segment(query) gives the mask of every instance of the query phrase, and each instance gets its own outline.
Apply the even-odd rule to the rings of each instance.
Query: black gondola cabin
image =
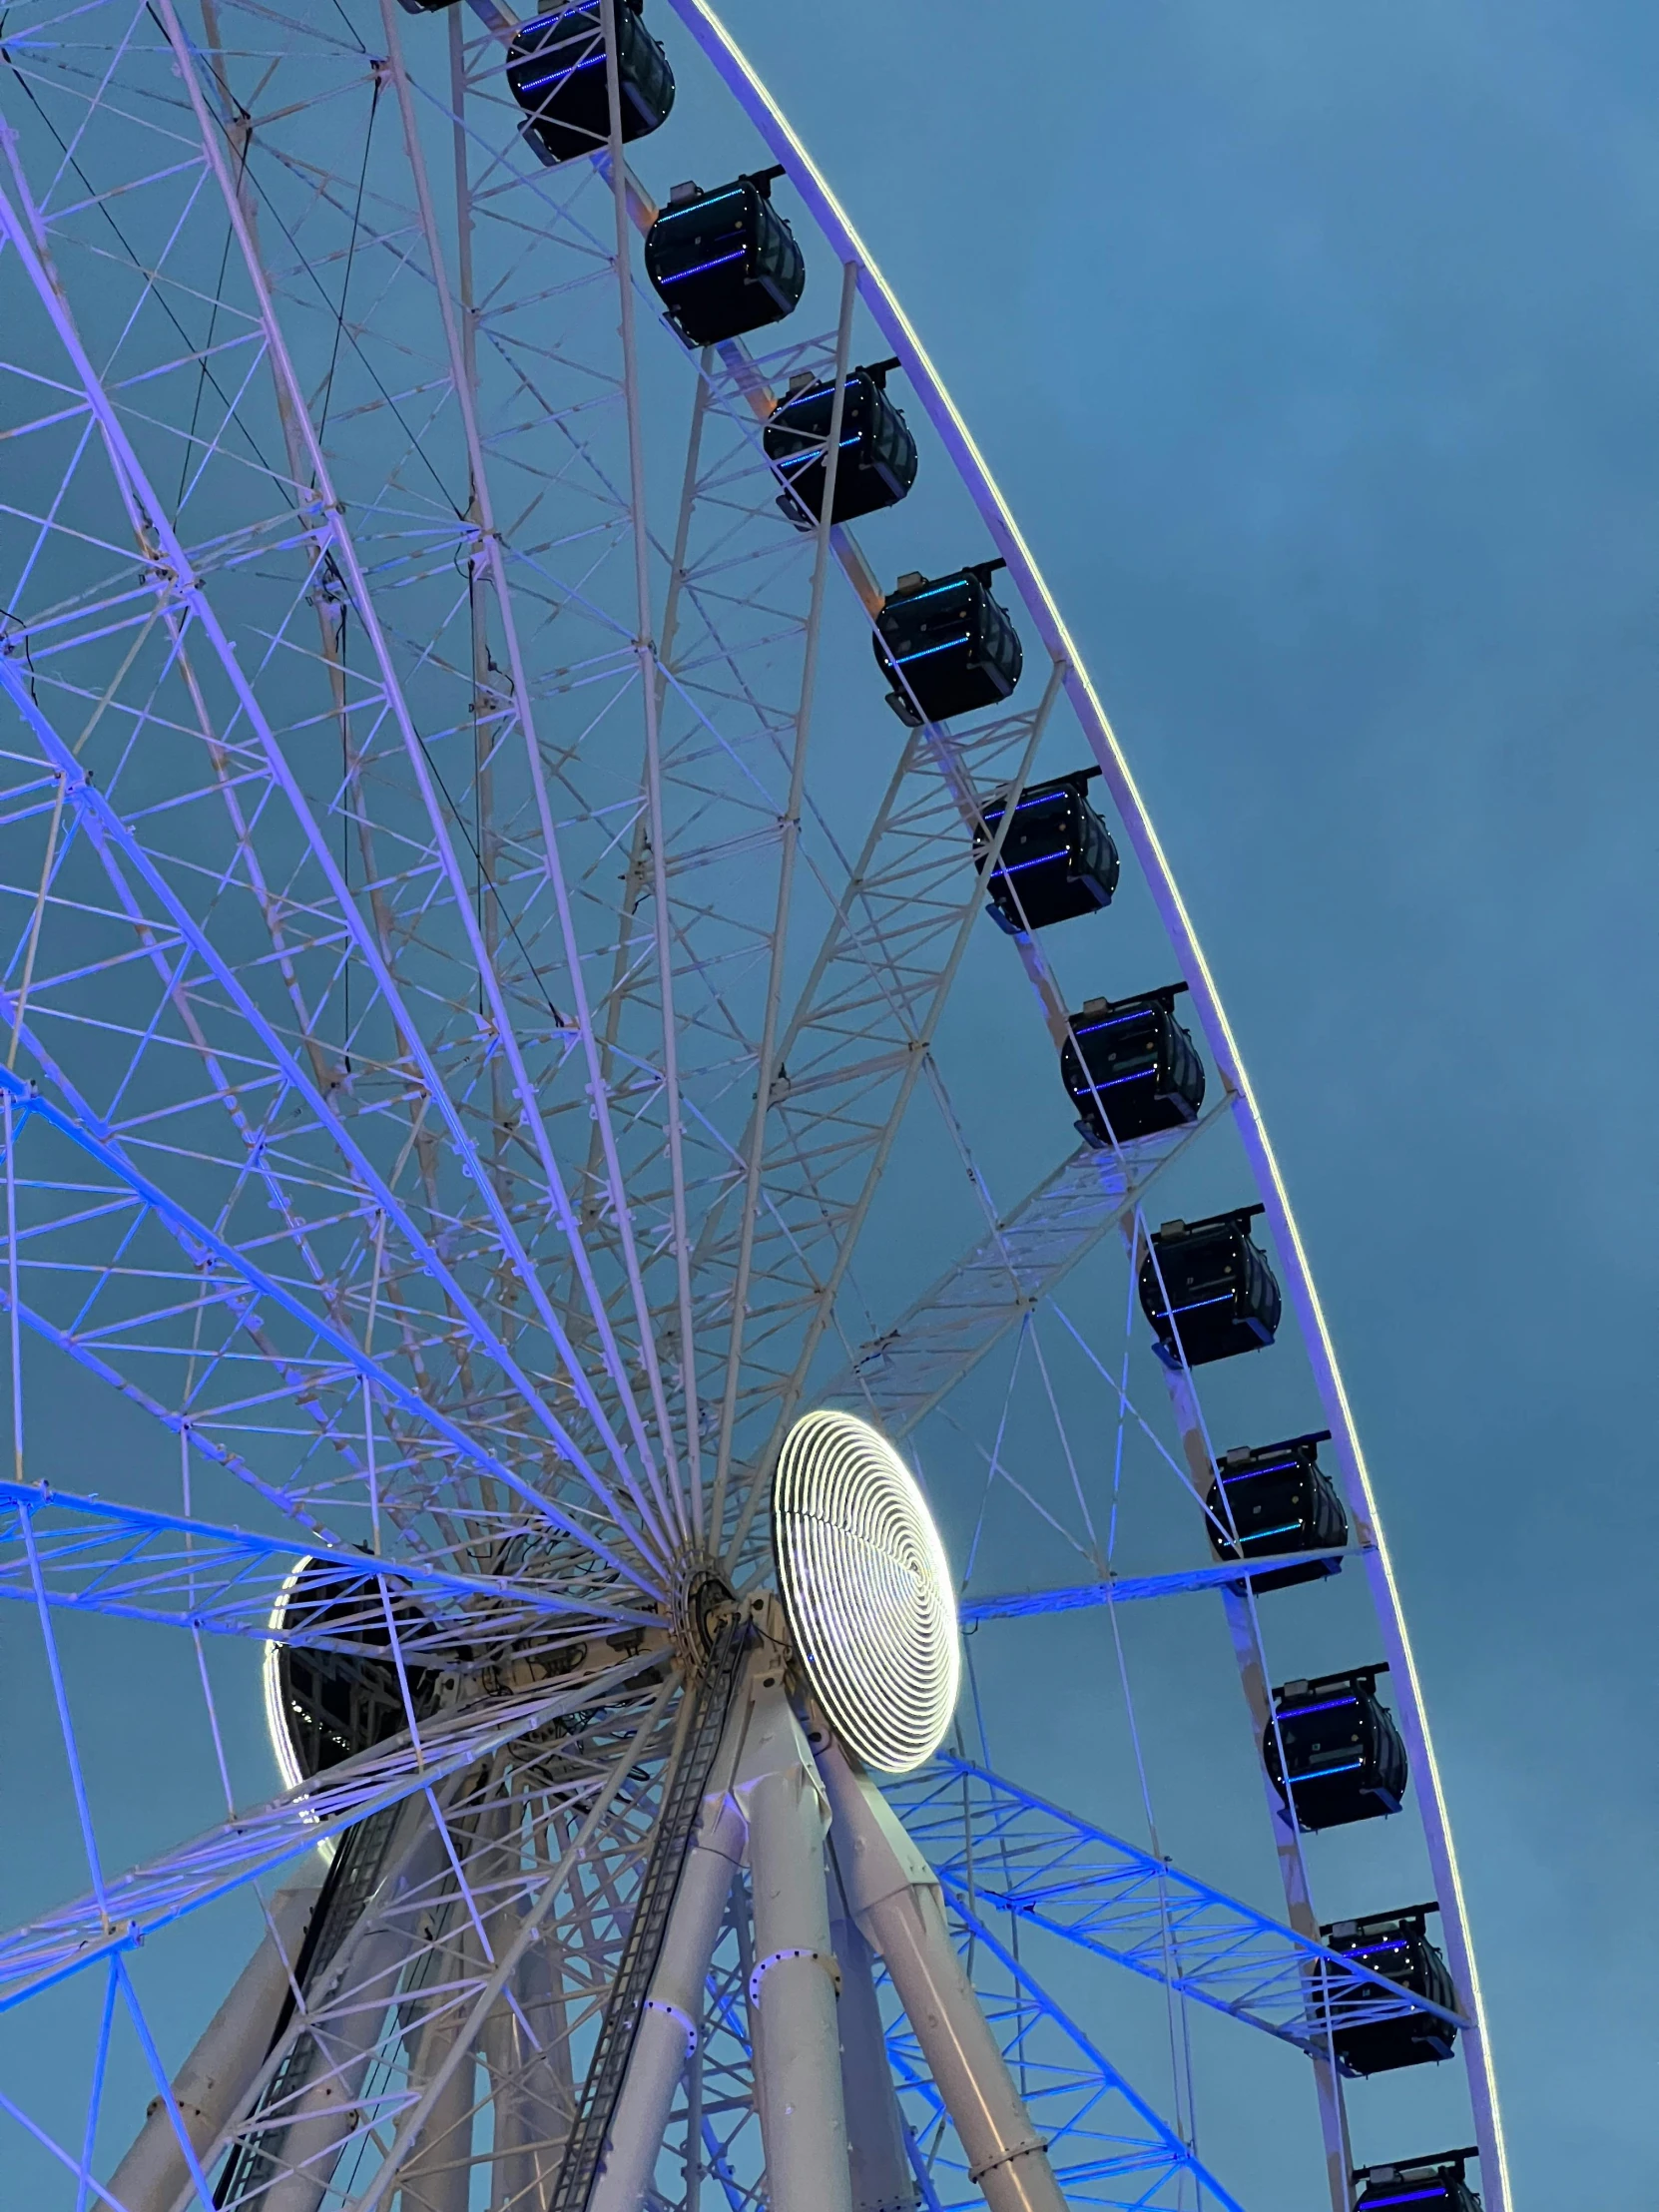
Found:
[[[1331,1433],[1324,1431],[1272,1444],[1228,1451],[1217,1461],[1217,1477],[1206,1498],[1208,1539],[1218,1560],[1246,1560],[1287,1552],[1332,1550],[1348,1542],[1347,1514],[1333,1484],[1318,1464],[1317,1448]],[[1340,1561],[1321,1559],[1245,1577],[1258,1593],[1319,1579],[1340,1570]]]
[[[806,263],[789,224],[770,202],[771,184],[786,172],[778,168],[738,178],[728,185],[706,193],[694,184],[678,184],[645,238],[645,270],[675,328],[690,346],[711,345],[783,319],[800,303],[806,284]]]
[[[1087,802],[1087,784],[1100,772],[1092,767],[1028,788],[1018,801],[988,885],[992,918],[1009,933],[1015,935],[1104,909],[1110,903],[1119,881],[1119,856],[1105,823]],[[1005,802],[989,803],[974,833],[974,858],[980,861],[1005,817]]]
[[[894,359],[852,369],[845,382],[830,521],[837,525],[897,504],[913,486],[917,471],[917,449],[903,415],[885,390],[885,375],[900,364]],[[822,512],[835,386],[833,379],[822,380],[805,373],[795,379],[764,428],[764,448],[785,487],[777,502],[785,516],[803,530],[816,527]]]
[[[1156,1336],[1155,1350],[1168,1367],[1196,1366],[1272,1345],[1283,1310],[1280,1289],[1266,1258],[1249,1235],[1250,1220],[1265,1209],[1256,1205],[1194,1223],[1168,1221],[1155,1232],[1139,1275],[1139,1300]]]
[[[1450,2058],[1458,2033],[1454,2023],[1427,2012],[1414,2011],[1387,2018],[1369,2018],[1382,1993],[1369,1985],[1345,1982],[1333,1988],[1328,2014],[1336,2057],[1351,2073],[1368,2075]],[[1448,2011],[1456,2011],[1456,1993],[1445,1960],[1426,1935],[1427,1916],[1438,1908],[1432,1904],[1336,1924],[1320,1931],[1329,1947]]]
[[[1062,1081],[1079,1114],[1075,1126],[1089,1145],[1101,1150],[1192,1122],[1202,1105],[1206,1083],[1203,1066],[1189,1033],[1174,1018],[1173,1001],[1184,985],[1175,985],[1123,1000],[1092,999],[1067,1017],[1070,1032],[1059,1054]]]
[[[510,91],[525,115],[519,132],[541,161],[550,166],[599,151],[608,144],[610,123],[603,18],[596,0],[533,17],[518,27],[508,51],[507,74]],[[640,21],[641,0],[630,0],[615,11],[621,124],[623,141],[633,141],[658,129],[672,111],[676,82],[664,51]]]
[[[1357,2212],[1481,2212],[1481,2199],[1466,2181],[1466,2162],[1478,2154],[1472,2147],[1462,2151],[1360,2169],[1354,2173]]]
[[[989,578],[1003,564],[999,559],[932,580],[914,572],[901,576],[878,616],[872,642],[877,664],[891,686],[886,702],[906,724],[936,723],[1007,699],[1019,681],[1023,650],[1010,616],[990,594]]]
[[[1407,1784],[1407,1756],[1392,1717],[1375,1695],[1381,1664],[1317,1680],[1292,1681],[1274,1690],[1275,1716],[1264,1733],[1263,1752],[1274,1788],[1293,1811],[1299,1829],[1314,1832],[1391,1814],[1398,1811]]]

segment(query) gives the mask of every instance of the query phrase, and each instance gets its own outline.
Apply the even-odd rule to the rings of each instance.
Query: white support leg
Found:
[[[521,2126],[534,2160],[538,2184],[543,2196],[552,2192],[575,2114],[575,2092],[568,2016],[558,1955],[546,1940],[532,1945],[521,1960],[516,1986],[528,2033],[539,2047],[521,2077]],[[526,2201],[531,2207],[541,2201],[535,2197]]]
[[[400,2178],[402,2212],[468,2212],[471,2196],[472,2115],[476,2101],[475,2063],[464,2057],[441,2086],[424,2124],[404,2160]],[[449,2054],[469,2008],[469,1998],[451,1991],[431,1998],[420,2030],[409,2081],[412,2092],[422,2093]],[[469,1921],[445,1946],[437,1961],[439,1978],[468,1986],[477,1969],[477,1943]]]
[[[201,2155],[237,2116],[266,2057],[318,1893],[317,1885],[284,1889],[272,1901],[268,1933],[172,2083],[173,2098],[192,2145]],[[191,2180],[175,2128],[161,2096],[152,2102],[143,2128],[109,2180],[109,2193],[130,2212],[167,2212]]]
[[[832,1832],[830,1873],[830,1935],[841,1977],[839,2017],[843,2095],[847,2126],[852,2212],[913,2212],[920,2195],[906,2149],[873,1974],[872,1953],[846,1902],[835,1863],[835,1838]]]
[[[557,1954],[546,1940],[535,1941],[521,1956],[510,1984],[487,2015],[478,2042],[488,2072],[491,2107],[491,2212],[538,2212],[555,2184],[574,2110],[567,2022],[562,1996],[555,1988]],[[485,1922],[492,1956],[499,1957],[519,1934],[524,1901],[511,1891],[487,1913]],[[512,1866],[520,1827],[516,1806],[498,1806],[490,1825],[492,1848]]]
[[[1065,2212],[1065,2204],[1046,2156],[1046,2145],[1034,2127],[948,1936],[938,1885],[918,1852],[878,1793],[830,1741],[818,1757],[832,1809],[837,1865],[849,1904],[864,1936],[882,1956],[968,2159],[970,2174],[991,2212]]]
[[[480,2047],[488,2070],[492,2117],[491,2180],[490,2204],[493,2212],[509,2207],[532,2207],[537,2201],[539,2171],[530,2146],[522,2083],[529,2061],[528,2049],[510,2006],[503,2002],[492,2009],[481,2032]]]
[[[293,2119],[277,2140],[280,2169],[260,2201],[260,2212],[317,2212],[343,2143],[357,2123],[356,2102],[376,2049],[397,1977],[416,1936],[410,1900],[436,1875],[445,1855],[425,1803],[417,1799],[406,1808],[391,1841],[388,1868],[364,1912],[359,1935],[346,1940],[322,1988],[308,1993],[319,2015],[311,2078],[298,2099]],[[330,2004],[347,1989],[358,1993],[356,2003],[329,2017]]]
[[[732,1793],[747,1819],[753,1896],[755,1964],[751,1981],[752,2007],[758,2018],[756,2063],[771,2212],[852,2212],[837,2025],[835,1970],[830,1936],[824,1851],[829,1809],[810,1751],[784,1693],[781,1674],[770,1671],[759,1677]]]
[[[697,1834],[682,1875],[644,2012],[641,2018],[605,2154],[589,2204],[589,2212],[640,2212],[656,2167],[673,2099],[697,2037],[706,1980],[719,1936],[734,1874],[745,1849],[744,1821],[727,1794],[732,1762],[721,1757],[715,1775],[726,1774],[721,1786],[706,1798]]]
[[[494,2105],[492,2212],[537,2212],[555,2183],[575,2108],[564,2001],[554,1992],[547,1948],[536,1942],[524,1953],[512,1984],[514,2003],[503,2000],[490,2012],[482,2038]]]

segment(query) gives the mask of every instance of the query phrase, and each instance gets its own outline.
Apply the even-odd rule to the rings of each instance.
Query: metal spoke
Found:
[[[330,1593],[359,1586],[361,1593],[290,1611],[282,1626],[282,1641],[295,1648],[377,1656],[384,1644],[384,1596],[396,1596],[397,1633],[404,1653],[439,1665],[487,1645],[531,1664],[579,1642],[598,1623],[655,1629],[658,1615],[609,1602],[602,1586],[583,1595],[566,1579],[557,1584],[501,1574],[485,1578],[447,1570],[436,1548],[383,1567],[359,1550],[267,1535],[28,1484],[4,1483],[0,1485],[0,1597],[32,1602],[37,1592],[51,1607],[100,1612],[266,1641],[294,1570],[307,1562],[337,1571]]]
[[[326,1783],[308,1783],[167,1857],[104,1886],[103,1894],[13,1932],[0,1941],[0,2009],[8,2009],[28,1996],[121,1951],[133,1948],[170,1923],[282,1866],[341,1831],[475,1766],[501,1748],[622,1688],[640,1666],[619,1664],[564,1695],[492,1700],[427,1729],[419,1765],[406,1744],[363,1755],[334,1769]]]

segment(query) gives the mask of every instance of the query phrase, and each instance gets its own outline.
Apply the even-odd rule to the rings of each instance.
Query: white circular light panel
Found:
[[[773,1536],[780,1588],[789,1624],[811,1687],[836,1735],[865,1765],[890,1774],[907,1773],[927,1760],[944,1736],[956,1702],[960,1672],[957,1621],[948,1560],[915,1479],[893,1446],[868,1423],[849,1413],[820,1409],[797,1419],[786,1440],[773,1482]]]

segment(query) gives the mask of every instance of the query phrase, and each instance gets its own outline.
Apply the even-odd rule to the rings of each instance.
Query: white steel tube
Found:
[[[200,2157],[239,2113],[269,2050],[318,1893],[317,1885],[284,1888],[272,1902],[267,1934],[171,2084],[179,2119]],[[109,2193],[129,2212],[166,2212],[191,2180],[176,2129],[160,2095],[152,2101],[143,2128],[109,2180]]]
[[[748,1822],[756,1959],[750,1982],[751,2013],[758,2019],[756,2066],[771,2212],[851,2212],[846,2131],[837,2030],[835,1968],[830,1944],[824,1854],[829,1808],[806,1741],[785,1696],[781,1673],[768,1672],[759,1681],[732,1792]]]
[[[516,1979],[517,2001],[525,2022],[526,2040],[533,2036],[540,2050],[521,2078],[520,2125],[537,2162],[540,2185],[545,2192],[552,2188],[574,2117],[575,2097],[567,2015],[556,1953],[549,1940],[533,1944],[521,1961]]]
[[[1066,2212],[1045,2151],[948,1936],[938,1883],[884,1801],[831,1740],[819,1753],[819,1763],[832,1806],[837,1866],[850,1908],[862,1934],[881,1955],[968,2159],[970,2176],[991,2212]]]
[[[280,2170],[262,2199],[259,2212],[317,2212],[342,2144],[356,2123],[356,2100],[375,2051],[399,1970],[417,1936],[409,1900],[436,1872],[444,1854],[424,1799],[410,1803],[391,1838],[390,1866],[364,1913],[359,1938],[346,1938],[335,1967],[319,1991],[308,1992],[319,2018],[309,2032],[316,2045],[310,2081],[298,2100],[293,2120],[276,2141]],[[334,2003],[342,2004],[337,2016],[329,2016]],[[354,1999],[347,2010],[342,2001],[349,1993]]]
[[[532,2150],[522,2082],[529,2060],[517,2018],[508,2003],[498,2004],[489,2014],[480,2037],[480,2049],[487,2067],[492,2108],[491,2149],[491,2206],[534,2205],[541,2185],[540,2166]]]
[[[476,2066],[465,2056],[443,2079],[421,2130],[405,2157],[400,2177],[403,2212],[468,2212],[471,2196],[471,2155]],[[434,1959],[437,1980],[442,1984],[460,1983],[461,1992],[450,1986],[428,1998],[410,2068],[414,2085],[422,2089],[437,2075],[465,2023],[470,2004],[464,1991],[476,1972],[476,1936],[468,1919]]]
[[[589,2212],[639,2212],[653,2178],[674,2095],[698,2036],[705,1983],[719,1936],[734,1874],[745,1849],[744,1821],[724,1791],[706,1798],[697,1836],[683,1871],[646,2005],[639,2026],[603,2160],[589,2204]]]
[[[494,2205],[532,2211],[552,2190],[575,2108],[567,2028],[563,1998],[555,1992],[547,1945],[537,1942],[526,1951],[512,1980],[513,2002],[500,2001],[486,2020],[482,2042],[491,2077],[494,2106]]]
[[[912,2212],[920,2197],[906,2148],[874,1981],[871,1949],[857,1926],[839,1880],[832,1831],[830,1858],[830,1935],[841,1977],[839,2016],[843,2094],[847,2128],[850,2188],[853,2212]]]

